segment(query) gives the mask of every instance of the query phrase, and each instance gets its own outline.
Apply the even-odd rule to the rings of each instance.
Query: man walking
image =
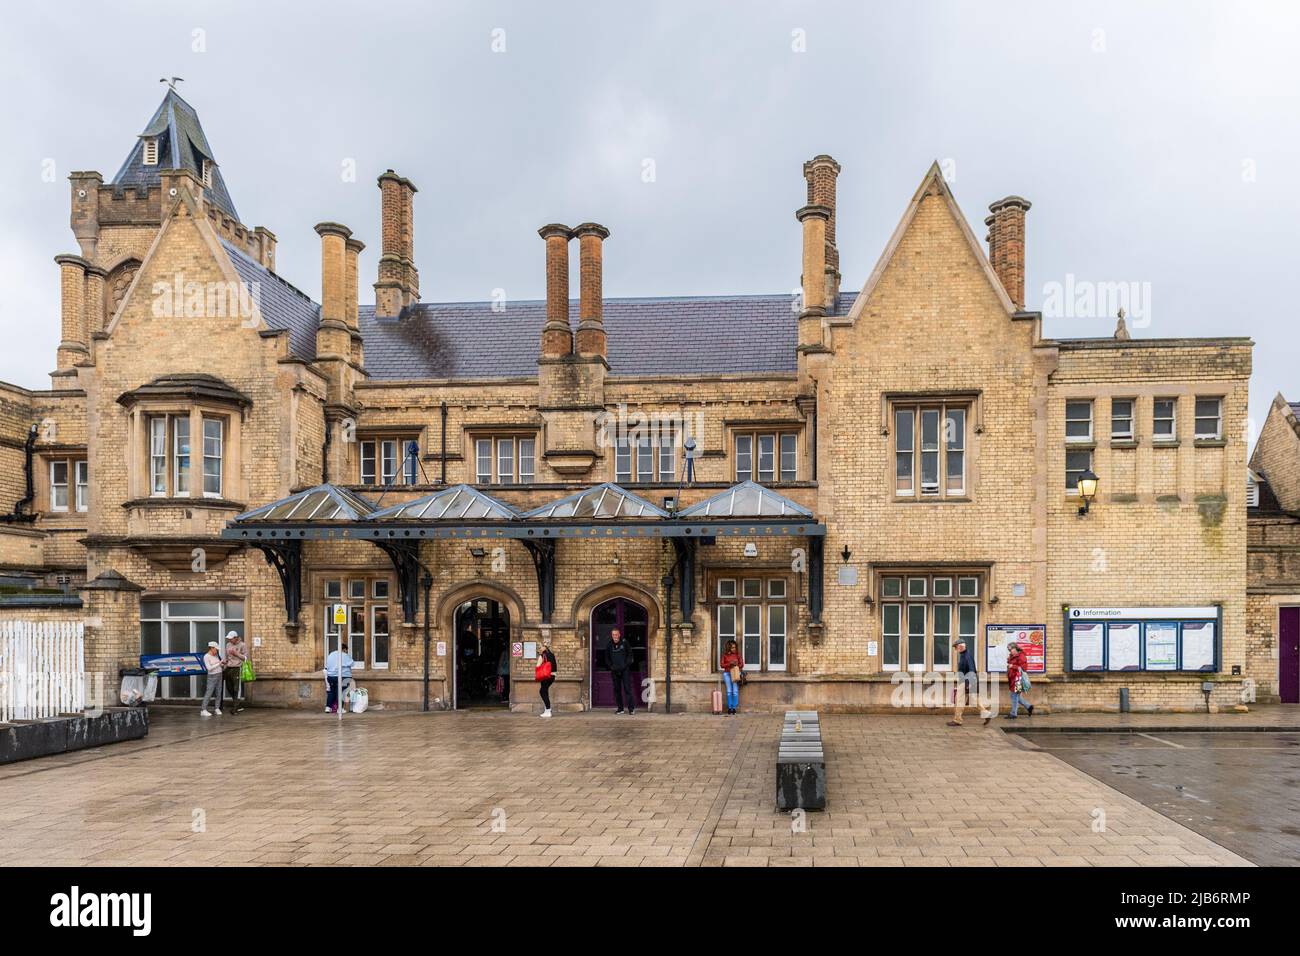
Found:
[[[629,672],[633,664],[633,654],[631,648],[622,639],[621,631],[616,628],[612,630],[610,643],[606,649],[606,663],[612,677],[617,710],[616,714],[624,714],[626,699],[626,710],[629,715],[635,714],[635,705],[630,682]]]
[[[324,669],[327,681],[327,700],[325,709],[326,713],[336,713],[336,708],[344,706],[340,697],[341,685],[351,679],[354,662],[348,653],[347,642],[341,640],[338,649],[328,653]]]
[[[209,717],[213,715],[208,709],[209,701],[215,701],[215,715],[222,716],[222,674],[223,670],[222,659],[218,642],[210,641],[203,660],[206,670],[206,685],[201,707],[201,717]]]
[[[248,656],[246,646],[238,633],[232,629],[226,636],[226,650],[223,662],[223,672],[226,696],[234,714],[243,710],[242,685],[242,666]]]
[[[978,674],[974,654],[967,646],[964,640],[959,639],[954,644],[958,655],[957,668],[958,679],[954,691],[954,708],[953,719],[948,722],[948,726],[963,727],[963,711],[968,701],[968,695],[973,691],[978,701]],[[983,720],[986,725],[990,722],[992,716],[986,713]]]

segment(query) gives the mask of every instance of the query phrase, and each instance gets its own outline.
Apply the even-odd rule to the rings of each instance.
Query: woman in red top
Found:
[[[726,688],[727,704],[727,714],[736,715],[739,701],[739,681],[744,665],[735,640],[728,640],[720,663]]]
[[[1021,688],[1020,681],[1026,665],[1026,656],[1017,643],[1012,642],[1008,646],[1008,658],[1007,669],[1008,681],[1011,694],[1011,706],[1009,719],[1016,719],[1020,704],[1024,704],[1028,715],[1032,717],[1034,709],[1032,704],[1028,702]]]

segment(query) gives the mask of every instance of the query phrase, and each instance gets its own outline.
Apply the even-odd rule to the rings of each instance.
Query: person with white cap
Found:
[[[242,669],[244,661],[248,658],[247,648],[238,632],[232,629],[227,633],[225,641],[226,647],[223,661],[224,677],[224,692],[234,713],[243,711],[242,680]]]
[[[221,651],[217,641],[210,641],[203,659],[207,674],[206,687],[202,702],[201,717],[208,717],[213,715],[208,709],[209,700],[215,700],[215,715],[221,715],[222,693],[222,676],[223,668]]]

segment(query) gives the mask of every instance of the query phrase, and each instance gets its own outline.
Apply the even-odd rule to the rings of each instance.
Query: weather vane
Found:
[[[169,79],[166,77],[160,78],[159,82],[168,84],[169,90],[175,91],[177,83],[185,81],[183,77],[174,76]]]

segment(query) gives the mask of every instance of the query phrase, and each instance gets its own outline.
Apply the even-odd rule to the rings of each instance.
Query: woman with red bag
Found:
[[[1027,714],[1032,717],[1034,709],[1033,705],[1028,702],[1025,696],[1028,689],[1028,682],[1025,674],[1026,656],[1017,643],[1013,642],[1008,645],[1008,656],[1007,669],[1008,681],[1011,694],[1011,706],[1008,719],[1017,719],[1019,706],[1023,703],[1027,710]]]
[[[535,671],[535,678],[539,683],[540,694],[543,704],[543,711],[540,716],[544,718],[552,717],[549,689],[554,682],[557,669],[556,659],[549,646],[543,645],[539,654],[538,661]]]

